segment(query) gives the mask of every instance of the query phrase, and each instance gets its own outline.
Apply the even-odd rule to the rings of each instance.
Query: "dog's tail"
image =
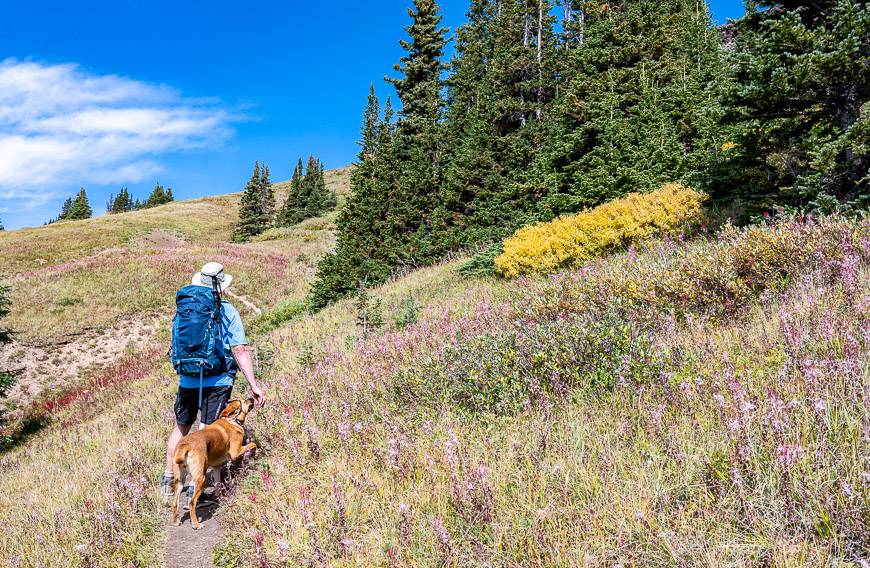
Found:
[[[187,456],[189,452],[189,449],[185,449],[183,453],[176,453],[175,456],[174,462],[179,465],[185,464]]]

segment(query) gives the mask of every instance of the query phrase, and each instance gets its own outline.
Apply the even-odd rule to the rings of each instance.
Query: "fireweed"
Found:
[[[793,219],[745,229],[727,229],[709,241],[659,242],[561,274],[502,283],[463,283],[424,305],[417,323],[350,342],[322,340],[324,355],[307,370],[296,366],[296,350],[312,338],[295,329],[272,334],[277,350],[274,405],[257,420],[257,434],[271,439],[269,454],[257,467],[267,467],[275,481],[271,487],[248,486],[234,499],[225,542],[218,549],[222,566],[248,565],[264,556],[273,564],[326,563],[333,565],[699,565],[826,565],[870,559],[870,444],[868,353],[870,349],[869,222],[838,219]],[[345,303],[310,318],[352,334],[353,309]],[[409,281],[399,279],[378,293],[404,299]],[[317,455],[305,451],[314,425],[318,428]],[[324,546],[341,534],[342,546]],[[340,481],[340,515],[335,482]]]

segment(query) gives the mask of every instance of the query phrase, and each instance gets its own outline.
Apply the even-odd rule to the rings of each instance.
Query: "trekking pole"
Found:
[[[200,421],[202,426],[203,419],[202,398],[203,384],[203,380],[204,366],[201,362],[200,365],[199,387],[198,394],[198,408],[200,412]]]

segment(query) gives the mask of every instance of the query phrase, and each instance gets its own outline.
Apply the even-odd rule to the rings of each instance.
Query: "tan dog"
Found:
[[[174,497],[172,522],[177,526],[181,524],[178,512],[178,503],[185,473],[190,473],[194,487],[194,492],[189,506],[191,522],[194,529],[199,529],[200,525],[196,512],[196,507],[204,487],[206,472],[208,467],[216,468],[221,466],[229,460],[235,460],[245,453],[256,448],[256,444],[252,443],[242,446],[244,439],[244,420],[254,406],[254,400],[250,398],[243,402],[237,399],[231,400],[215,422],[196,432],[189,434],[180,440],[175,451],[173,468],[174,478]]]

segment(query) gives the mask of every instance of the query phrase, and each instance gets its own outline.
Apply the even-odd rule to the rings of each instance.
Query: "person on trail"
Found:
[[[222,294],[231,284],[232,276],[224,272],[224,267],[218,262],[208,262],[193,276],[191,284],[179,290],[176,296],[177,311],[173,319],[171,361],[179,377],[179,385],[174,406],[176,424],[168,439],[165,472],[161,481],[162,494],[168,503],[174,494],[172,462],[177,443],[186,435],[197,420],[197,413],[202,427],[215,421],[230,399],[237,371],[241,370],[248,382],[250,394],[259,408],[265,404],[265,394],[254,374],[252,358],[239,312],[233,305],[222,299]]]

